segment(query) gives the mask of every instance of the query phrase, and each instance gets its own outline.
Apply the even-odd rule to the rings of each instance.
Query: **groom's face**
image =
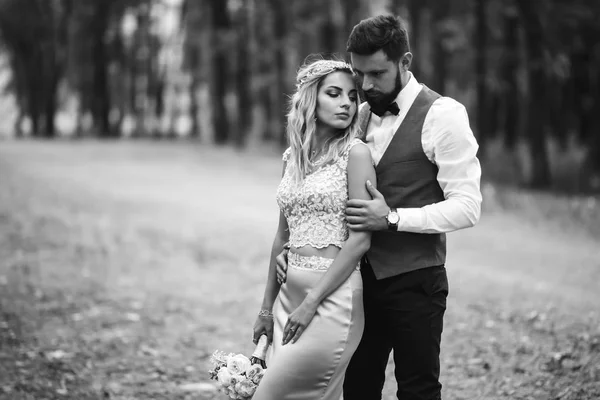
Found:
[[[358,85],[362,90],[365,98],[372,108],[376,108],[385,107],[394,100],[402,88],[401,76],[398,62],[390,61],[384,51],[380,50],[370,55],[362,55],[351,53],[351,59],[353,67],[357,74],[358,80]]]

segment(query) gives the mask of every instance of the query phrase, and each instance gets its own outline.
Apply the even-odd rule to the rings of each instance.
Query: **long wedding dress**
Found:
[[[326,272],[333,259],[314,256],[307,257],[290,252],[288,256],[287,282],[282,285],[273,308],[274,320],[274,332],[273,343],[267,357],[267,370],[254,396],[253,400],[341,400],[345,372],[351,357],[360,342],[364,326],[362,280],[358,266],[348,279],[319,305],[314,317],[297,342],[281,346],[283,329],[290,315],[301,303],[307,294]],[[311,173],[299,184],[294,183],[288,167],[277,190],[277,201],[288,222],[290,242],[293,249],[308,245],[320,249],[332,245],[342,247],[348,235],[344,212],[348,198],[348,189],[346,168],[351,147],[360,142],[357,138],[336,161],[323,166]],[[288,161],[290,149],[283,156],[284,161]]]

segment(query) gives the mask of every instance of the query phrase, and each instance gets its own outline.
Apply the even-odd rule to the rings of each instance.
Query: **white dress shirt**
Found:
[[[438,167],[437,181],[443,191],[445,200],[419,208],[398,208],[400,219],[398,231],[421,233],[443,233],[473,226],[480,218],[482,198],[480,190],[481,167],[477,156],[478,144],[469,125],[468,115],[463,105],[449,97],[441,97],[434,102],[425,117],[421,139],[423,150],[428,159]],[[400,109],[398,116],[386,112],[381,118],[372,112],[366,135],[366,142],[370,150],[375,164],[377,165],[422,87],[409,71],[410,76],[408,82],[395,99]]]

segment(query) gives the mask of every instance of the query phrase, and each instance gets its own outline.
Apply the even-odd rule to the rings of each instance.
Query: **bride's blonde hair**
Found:
[[[290,110],[287,116],[287,124],[286,131],[291,151],[288,160],[288,168],[292,168],[292,176],[295,182],[301,182],[306,176],[310,170],[338,159],[353,139],[360,137],[360,129],[357,123],[358,113],[358,99],[356,100],[357,104],[356,112],[349,126],[339,135],[328,140],[325,151],[318,161],[310,160],[310,147],[316,131],[316,114],[318,90],[324,78],[332,72],[341,71],[354,75],[352,67],[345,61],[320,59],[303,65],[298,72],[296,82],[296,92],[292,95]]]

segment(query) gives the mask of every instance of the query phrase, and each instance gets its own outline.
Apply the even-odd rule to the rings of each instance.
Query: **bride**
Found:
[[[276,195],[280,211],[279,225],[273,244],[264,297],[254,328],[254,342],[265,333],[272,345],[268,357],[268,369],[252,399],[256,400],[311,399],[341,399],[346,368],[361,339],[364,323],[361,276],[359,270],[359,261],[370,245],[370,233],[348,231],[344,213],[348,198],[370,199],[365,184],[367,180],[375,184],[375,173],[369,150],[361,140],[357,120],[358,95],[351,66],[343,61],[319,60],[300,68],[297,77],[297,89],[292,98],[287,127],[287,133],[290,146],[283,154],[283,176]],[[288,241],[290,246],[287,279],[280,287],[277,281],[275,258]]]

